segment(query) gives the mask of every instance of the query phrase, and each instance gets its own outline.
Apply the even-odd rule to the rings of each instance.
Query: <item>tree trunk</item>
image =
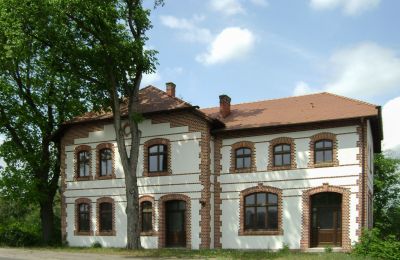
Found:
[[[52,244],[54,236],[54,220],[53,203],[53,199],[51,198],[46,197],[44,200],[40,202],[40,213],[42,232],[42,236],[44,244],[47,245]]]

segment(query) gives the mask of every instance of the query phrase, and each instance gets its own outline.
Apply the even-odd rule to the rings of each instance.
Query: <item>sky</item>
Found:
[[[165,5],[152,11],[151,18],[154,27],[148,32],[149,40],[146,48],[155,49],[159,52],[157,71],[144,77],[141,86],[152,84],[164,90],[166,82],[174,82],[177,86],[177,96],[193,104],[203,108],[219,105],[218,95],[225,94],[231,96],[233,104],[326,91],[358,99],[382,106],[384,127],[384,150],[394,150],[400,154],[400,124],[398,120],[400,113],[400,34],[398,29],[400,22],[400,1],[396,0],[187,0],[165,0]],[[148,7],[152,7],[152,1],[146,0]]]

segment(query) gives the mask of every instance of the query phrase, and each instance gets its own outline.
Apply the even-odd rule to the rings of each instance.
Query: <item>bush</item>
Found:
[[[91,247],[94,248],[102,248],[102,244],[98,241],[96,241],[92,243]]]
[[[353,254],[361,256],[368,256],[376,258],[387,259],[400,259],[400,241],[396,240],[395,235],[389,235],[384,239],[380,238],[380,231],[375,228],[371,230],[364,230],[359,243],[356,244],[353,251]]]
[[[7,246],[12,246],[16,247],[25,246],[31,246],[38,245],[40,241],[40,237],[37,234],[37,233],[22,226],[18,223],[16,223],[6,226],[1,226],[0,229],[0,245]]]

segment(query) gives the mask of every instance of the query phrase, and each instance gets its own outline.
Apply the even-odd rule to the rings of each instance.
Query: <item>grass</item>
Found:
[[[134,257],[155,257],[178,258],[217,259],[293,259],[306,260],[311,259],[347,260],[358,259],[366,259],[345,253],[306,253],[282,251],[275,252],[263,250],[231,250],[227,249],[209,250],[197,250],[175,249],[152,249],[130,250],[119,248],[94,248],[72,247],[46,247],[44,248],[28,248],[32,250],[50,251],[57,252],[86,253],[91,253],[105,255],[120,255]]]

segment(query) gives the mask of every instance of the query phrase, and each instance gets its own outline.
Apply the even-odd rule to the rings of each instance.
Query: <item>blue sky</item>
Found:
[[[164,7],[158,8],[152,12],[152,20],[154,27],[150,32],[148,46],[159,51],[159,65],[156,73],[145,77],[142,85],[152,84],[163,89],[165,82],[171,81],[177,84],[177,95],[190,102],[201,107],[217,106],[219,94],[228,94],[234,103],[245,102],[325,91],[356,98],[383,106],[387,114],[400,114],[400,33],[398,33],[400,1],[392,0],[206,0],[187,0],[183,1],[166,0]],[[400,140],[395,132],[400,132],[399,127],[393,119],[385,121],[387,143],[386,148],[400,148]]]
[[[153,84],[163,90],[167,81],[176,83],[178,96],[200,107],[217,106],[219,94],[228,94],[234,103],[247,102],[324,91],[328,91],[374,103],[383,107],[385,141],[384,148],[400,151],[400,124],[397,119],[400,114],[400,35],[399,31],[400,19],[400,1],[396,0],[165,0],[165,6],[153,10],[151,17],[154,27],[149,33],[148,47],[159,51],[157,72],[151,75],[146,75],[141,85]]]

